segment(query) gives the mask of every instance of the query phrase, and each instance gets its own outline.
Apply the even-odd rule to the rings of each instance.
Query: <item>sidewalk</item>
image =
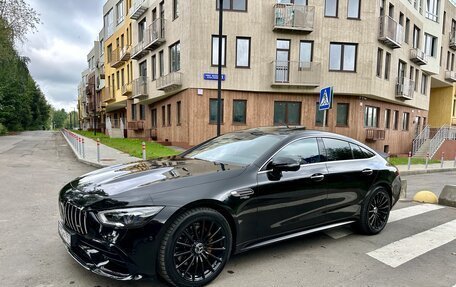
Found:
[[[71,132],[67,130],[63,130],[62,134],[72,149],[75,155],[79,161],[96,167],[104,167],[138,161],[142,159],[134,157],[115,149],[102,144],[100,144],[100,161],[98,161],[97,154],[97,142],[91,139]],[[78,138],[83,139],[84,145],[78,141]]]
[[[442,172],[455,171],[456,173],[456,168],[454,162],[455,161],[445,161],[442,168],[440,163],[436,164],[429,164],[427,170],[425,165],[423,164],[415,164],[410,166],[410,170],[408,169],[408,165],[398,165],[397,167],[399,170],[401,175],[411,175],[422,174],[431,173]]]

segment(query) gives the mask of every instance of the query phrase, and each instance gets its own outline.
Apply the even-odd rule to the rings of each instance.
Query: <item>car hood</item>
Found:
[[[166,191],[169,191],[233,177],[240,174],[245,168],[239,166],[216,163],[201,160],[178,157],[171,158],[148,161],[143,161],[109,167],[97,170],[77,178],[61,191],[61,197],[65,197],[75,203],[81,206],[87,206],[104,201],[109,203],[110,207],[117,206],[124,206],[142,204],[151,204],[153,200],[153,194]],[[103,204],[103,208],[107,208],[106,204]]]

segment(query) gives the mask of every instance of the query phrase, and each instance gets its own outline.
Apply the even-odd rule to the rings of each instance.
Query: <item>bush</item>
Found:
[[[4,125],[0,123],[0,137],[2,135],[6,135],[7,131],[6,127],[2,126]]]

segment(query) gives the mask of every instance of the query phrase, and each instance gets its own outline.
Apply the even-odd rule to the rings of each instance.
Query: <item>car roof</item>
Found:
[[[302,126],[272,126],[268,127],[261,127],[242,130],[235,132],[238,133],[246,133],[253,134],[257,133],[266,134],[276,135],[289,136],[305,136],[336,137],[345,139],[353,141],[353,140],[347,137],[337,134],[323,131],[315,130],[309,130]]]

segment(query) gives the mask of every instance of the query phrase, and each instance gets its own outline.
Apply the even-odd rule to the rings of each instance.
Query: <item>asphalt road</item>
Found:
[[[233,257],[221,275],[211,286],[440,286],[451,287],[456,284],[456,209],[414,204],[410,202],[399,202],[394,209],[392,219],[383,232],[376,236],[363,236],[355,234],[347,227],[323,233],[318,233],[252,251]],[[0,137],[0,286],[56,286],[112,287],[121,286],[165,286],[156,281],[120,282],[94,275],[80,267],[66,252],[57,233],[57,222],[58,218],[57,197],[59,189],[72,178],[94,169],[77,162],[59,134],[48,132],[27,132],[15,137]],[[455,172],[409,178],[409,187],[418,189],[422,186],[438,189],[443,182],[456,184]]]

